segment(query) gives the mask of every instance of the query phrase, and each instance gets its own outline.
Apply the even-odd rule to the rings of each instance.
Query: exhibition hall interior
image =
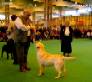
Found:
[[[92,58],[92,10],[92,0],[0,0],[0,82],[47,82],[51,81],[56,82],[92,82],[92,74],[92,66],[91,62]],[[40,47],[43,47],[44,47],[41,52]],[[42,54],[46,54],[46,56],[42,55]],[[51,66],[47,65],[51,63]],[[39,67],[40,69],[40,74],[39,71]],[[60,59],[59,57],[61,57],[61,61]],[[38,43],[40,46],[39,48]],[[40,53],[41,55],[39,58]],[[26,65],[25,63],[26,60]]]

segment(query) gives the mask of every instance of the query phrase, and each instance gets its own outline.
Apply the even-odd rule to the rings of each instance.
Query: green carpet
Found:
[[[8,60],[7,61],[6,56],[4,52],[4,57],[2,58],[0,58],[0,82],[92,82],[92,40],[86,39],[74,39],[72,43],[72,50],[73,48],[72,56],[75,56],[76,58],[76,60],[70,61],[66,61],[65,64],[67,73],[65,77],[58,79],[53,78],[55,77],[56,73],[53,67],[50,67],[46,68],[45,73],[45,75],[40,77],[38,75],[37,77],[38,71],[38,65],[36,57],[36,52],[35,45],[31,43],[29,51],[28,60],[28,64],[31,68],[31,71],[29,72],[23,73],[19,72],[18,67],[20,66],[16,65],[11,64],[14,62],[10,59]],[[45,45],[46,46],[46,50],[51,53],[61,53],[60,50],[60,41],[58,40],[50,40],[46,41],[42,41]],[[0,55],[1,53],[1,49],[4,44],[5,44],[4,42],[0,42]]]

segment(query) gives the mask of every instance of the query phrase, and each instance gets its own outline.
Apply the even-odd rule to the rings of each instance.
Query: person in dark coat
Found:
[[[72,46],[71,45],[73,33],[73,29],[72,29],[70,25],[69,27],[69,21],[66,21],[64,26],[60,26],[61,28],[60,33],[61,47],[61,52],[63,52],[63,55],[66,56],[70,56],[70,55],[72,51]]]

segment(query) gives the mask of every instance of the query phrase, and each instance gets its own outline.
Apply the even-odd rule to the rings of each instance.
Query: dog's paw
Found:
[[[62,78],[60,76],[56,76],[55,79],[57,79]]]
[[[38,76],[40,76],[44,75],[44,73],[39,73]]]
[[[38,76],[43,76],[40,74],[38,74]]]

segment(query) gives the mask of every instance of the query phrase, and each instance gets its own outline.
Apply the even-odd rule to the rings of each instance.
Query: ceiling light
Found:
[[[37,7],[36,3],[34,6]]]

